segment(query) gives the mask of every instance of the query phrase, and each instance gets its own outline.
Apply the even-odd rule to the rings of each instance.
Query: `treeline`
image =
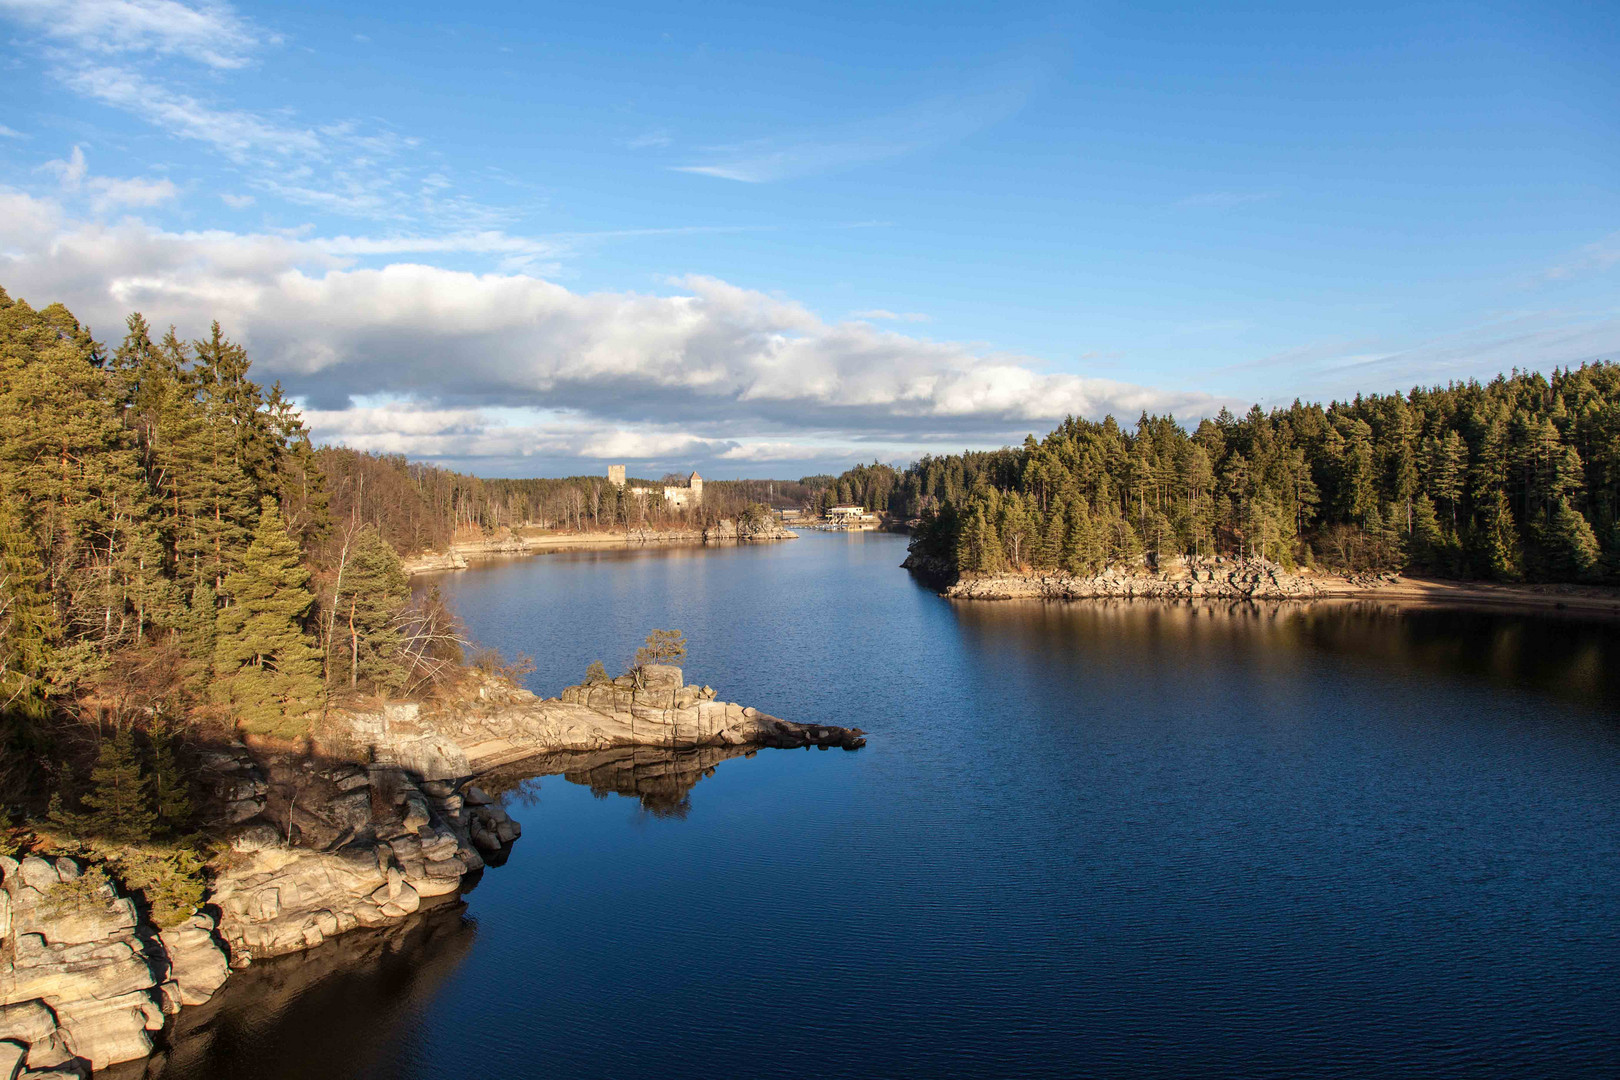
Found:
[[[1339,571],[1405,568],[1461,578],[1574,582],[1620,581],[1620,365],[1599,362],[1545,376],[1531,373],[1329,404],[1295,404],[1266,413],[1256,406],[1240,419],[1225,410],[1189,432],[1170,417],[1141,416],[1132,432],[1113,421],[1066,420],[1042,441],[1029,436],[1021,448],[925,458],[891,478],[878,465],[848,472],[836,483],[888,495],[879,509],[916,521],[914,551],[953,570],[1060,569],[1083,574],[1150,556],[1185,553],[1260,556],[1288,566],[1322,564]]]
[[[723,520],[758,519],[762,506],[796,506],[809,502],[815,492],[801,483],[765,480],[705,481],[700,506],[675,508],[661,496],[637,496],[628,489],[639,486],[661,492],[666,483],[682,487],[686,478],[672,475],[657,480],[629,478],[626,489],[619,489],[602,476],[509,479],[477,477],[410,460],[401,455],[368,453],[340,447],[322,447],[315,455],[326,480],[333,516],[370,524],[402,554],[445,549],[454,542],[492,537],[507,529],[534,527],[578,532],[699,527]]]
[[[249,358],[215,326],[206,340],[184,342],[171,330],[157,340],[140,315],[131,315],[123,342],[109,352],[59,303],[37,310],[0,290],[0,788],[10,789],[72,751],[74,732],[137,729],[155,746],[203,709],[256,732],[301,736],[332,694],[355,691],[410,692],[439,677],[461,661],[453,622],[432,594],[413,602],[398,555],[377,528],[334,509],[328,478],[300,418],[278,386],[265,389],[249,378]]]

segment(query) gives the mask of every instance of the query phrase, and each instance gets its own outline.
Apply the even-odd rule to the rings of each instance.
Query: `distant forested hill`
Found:
[[[1140,416],[1133,432],[1115,422],[1068,419],[1041,441],[1032,436],[1018,449],[924,458],[901,473],[880,464],[850,471],[833,483],[839,495],[915,520],[915,550],[961,571],[1057,568],[1086,574],[1151,553],[1250,554],[1291,565],[1316,562],[1340,570],[1406,568],[1468,578],[1581,582],[1620,581],[1620,365],[1599,362],[1545,376],[1529,373],[1324,405],[1296,403],[1286,409],[1219,415],[1188,431],[1169,417]]]

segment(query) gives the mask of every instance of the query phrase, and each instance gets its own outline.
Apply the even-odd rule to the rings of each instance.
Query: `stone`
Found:
[[[18,1043],[26,1048],[25,1059],[30,1069],[41,1069],[59,1065],[71,1057],[60,1037],[55,1014],[42,1000],[30,1000],[0,1007],[0,1039]]]
[[[330,801],[323,809],[323,816],[338,827],[346,829],[360,829],[371,822],[371,798],[369,784],[362,787],[349,790]]]
[[[414,834],[430,822],[431,818],[426,802],[419,793],[411,792],[406,798],[406,811],[403,822],[403,827],[409,832]]]
[[[27,1057],[28,1047],[24,1044],[10,1040],[0,1040],[0,1080],[15,1080],[25,1067]]]
[[[235,852],[251,853],[282,846],[284,837],[270,824],[261,822],[244,826],[230,833],[229,844]]]
[[[168,959],[170,979],[175,983],[180,1002],[185,1005],[197,1005],[206,1001],[224,984],[230,973],[229,956],[214,938],[215,922],[211,915],[198,913],[179,926],[160,932],[159,940]]]
[[[23,885],[45,892],[61,881],[54,864],[38,856],[30,856],[22,860],[18,871]]]
[[[469,784],[463,791],[463,800],[468,807],[478,807],[491,805],[494,800],[475,784]]]

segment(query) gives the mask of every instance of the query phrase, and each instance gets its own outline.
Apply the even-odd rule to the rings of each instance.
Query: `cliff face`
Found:
[[[213,936],[213,917],[202,914],[162,933],[140,920],[134,901],[72,859],[29,857],[20,861],[0,856],[0,1076],[78,1075],[85,1066],[98,1069],[113,1063],[146,1056],[152,1049],[152,1036],[181,1005],[205,1002],[229,975],[225,956]]]

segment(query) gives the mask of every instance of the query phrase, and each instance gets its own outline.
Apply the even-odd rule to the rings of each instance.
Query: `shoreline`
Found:
[[[1435,607],[1452,605],[1538,609],[1620,617],[1620,589],[1568,584],[1517,584],[1400,576],[1395,581],[1375,586],[1357,586],[1347,582],[1341,587],[1330,587],[1319,599],[1407,602]]]
[[[1096,575],[1078,577],[1058,572],[1034,572],[951,575],[944,566],[910,557],[902,565],[923,583],[950,600],[1026,600],[1071,601],[1106,599],[1157,601],[1292,602],[1355,601],[1435,607],[1465,607],[1567,613],[1609,618],[1620,616],[1620,588],[1568,583],[1525,584],[1456,580],[1389,573],[1356,577],[1290,571],[1260,560],[1187,560],[1162,573],[1140,568],[1129,570],[1110,569]]]
[[[407,577],[468,568],[472,562],[506,557],[536,555],[565,550],[607,550],[655,545],[682,546],[705,546],[713,544],[738,544],[797,539],[799,534],[783,528],[743,535],[728,520],[706,529],[640,529],[621,532],[606,531],[571,533],[514,534],[503,538],[454,544],[445,552],[422,552],[402,560]]]

